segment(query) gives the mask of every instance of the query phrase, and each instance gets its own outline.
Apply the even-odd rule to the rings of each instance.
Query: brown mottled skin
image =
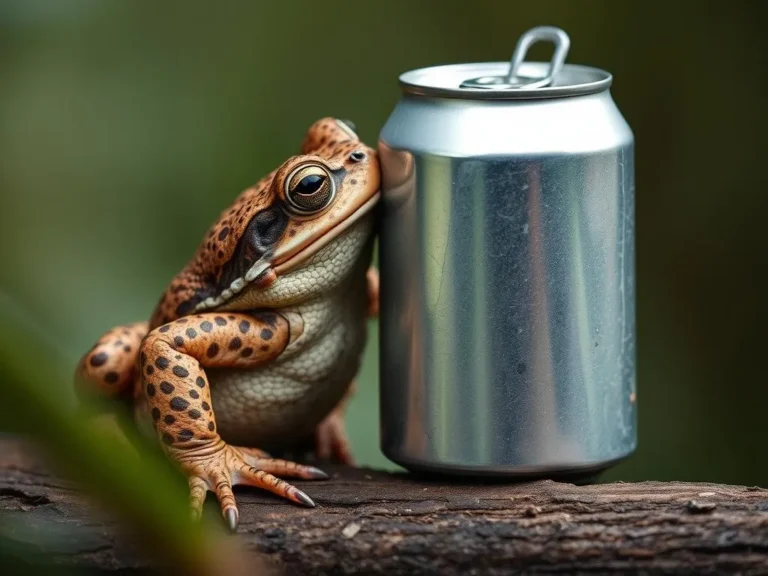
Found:
[[[304,505],[314,506],[309,496],[277,477],[326,478],[318,468],[272,458],[257,448],[229,445],[228,440],[278,443],[298,441],[304,432],[314,433],[317,455],[349,462],[351,457],[343,425],[343,405],[353,390],[352,379],[359,363],[366,314],[375,315],[378,309],[378,275],[369,265],[373,232],[371,212],[379,197],[379,166],[375,151],[362,143],[349,123],[326,117],[310,126],[299,155],[291,158],[252,187],[242,192],[211,228],[188,265],[172,280],[148,321],[112,329],[81,359],[76,372],[77,391],[133,400],[138,421],[150,420],[165,451],[188,476],[192,513],[199,516],[207,491],[214,491],[231,529],[237,526],[238,512],[231,486],[238,484],[257,486]],[[222,400],[215,415],[212,394]]]

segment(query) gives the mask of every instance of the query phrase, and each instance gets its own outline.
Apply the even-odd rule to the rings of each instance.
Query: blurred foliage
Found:
[[[126,414],[118,414],[114,429],[96,421],[93,416],[103,411],[98,406],[82,403],[78,406],[79,419],[68,405],[65,392],[71,375],[57,350],[6,298],[0,298],[0,380],[3,384],[0,414],[3,423],[0,432],[21,433],[42,448],[47,459],[66,477],[74,480],[101,504],[121,518],[147,549],[165,563],[191,575],[216,575],[225,566],[235,574],[244,574],[248,563],[233,541],[225,542],[222,530],[208,525],[209,521],[195,522],[190,521],[187,484],[155,445],[131,432]],[[27,550],[18,542],[40,542],[33,526],[11,526],[0,516],[0,561],[16,574],[28,569],[34,573],[34,564],[41,561],[34,546]],[[56,535],[50,532],[47,539],[54,540]],[[45,362],[37,361],[41,354],[46,358]]]
[[[573,40],[568,62],[598,66],[614,73],[613,96],[636,134],[638,319],[640,440],[637,455],[608,473],[606,478],[702,480],[768,485],[762,420],[768,394],[759,360],[764,340],[756,312],[764,291],[757,277],[765,246],[762,230],[767,175],[762,165],[767,121],[764,105],[768,79],[768,40],[763,33],[768,7],[765,2],[644,1],[499,2],[495,0],[400,0],[383,3],[346,1],[176,2],[73,0],[62,1],[14,0],[0,6],[0,287],[38,319],[48,340],[56,343],[70,367],[103,331],[114,325],[146,318],[168,281],[192,254],[207,227],[237,194],[297,150],[306,129],[316,119],[329,114],[353,119],[365,141],[372,144],[398,97],[397,75],[407,70],[431,64],[508,59],[519,35],[533,25],[548,24],[564,27]],[[365,363],[347,419],[354,451],[362,464],[392,466],[378,450],[376,323],[372,323]],[[40,365],[41,351],[24,349],[19,340],[10,353]],[[532,59],[548,58],[543,47],[534,47]]]

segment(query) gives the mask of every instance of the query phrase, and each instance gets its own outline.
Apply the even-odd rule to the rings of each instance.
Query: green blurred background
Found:
[[[0,290],[38,323],[74,365],[80,355],[110,326],[146,318],[169,280],[191,256],[207,227],[237,194],[296,151],[309,124],[326,114],[353,119],[365,141],[373,143],[398,97],[397,76],[406,70],[433,64],[508,59],[520,34],[534,25],[549,24],[565,28],[573,42],[568,61],[601,67],[615,74],[613,95],[636,135],[639,449],[634,457],[609,472],[605,478],[706,480],[768,486],[765,425],[768,388],[763,362],[764,327],[758,320],[765,246],[766,155],[768,66],[768,4],[761,2],[496,1],[492,0],[177,2],[78,0],[3,0],[0,11]],[[358,393],[349,411],[348,425],[355,453],[362,464],[392,467],[378,450],[376,326],[374,322]],[[548,58],[547,50],[537,47],[532,59]]]

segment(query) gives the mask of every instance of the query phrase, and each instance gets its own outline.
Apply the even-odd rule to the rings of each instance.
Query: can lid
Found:
[[[531,29],[521,36],[509,63],[501,62],[462,64],[438,66],[409,71],[400,76],[400,84],[406,92],[414,94],[452,97],[466,99],[531,99],[565,97],[600,92],[607,89],[613,80],[611,74],[600,69],[584,66],[564,64],[570,45],[570,39],[564,31],[556,27],[542,26]],[[552,42],[556,47],[551,62],[525,62],[525,57],[530,46],[543,40]]]

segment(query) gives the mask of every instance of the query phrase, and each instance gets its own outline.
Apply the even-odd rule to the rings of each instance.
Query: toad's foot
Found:
[[[379,313],[380,287],[379,272],[375,267],[370,266],[367,271],[366,275],[367,287],[367,296],[368,300],[367,315],[372,318],[378,317]]]
[[[265,453],[254,449],[242,449],[227,445],[218,434],[206,368],[238,367],[245,368],[259,366],[278,357],[303,325],[290,325],[285,317],[273,312],[263,311],[261,313],[220,315],[215,313],[188,316],[154,329],[143,341],[139,360],[144,398],[158,436],[167,454],[180,465],[189,478],[193,515],[199,516],[207,491],[212,490],[218,497],[222,511],[231,529],[238,525],[238,512],[231,486],[238,484],[260,487],[301,504],[315,506],[306,494],[277,478],[274,474],[303,478],[322,478],[326,475],[317,469],[267,457]]]
[[[275,475],[307,479],[327,479],[327,475],[319,469],[279,459],[265,458],[262,452],[254,449],[234,447],[219,441],[217,445],[196,451],[189,451],[177,456],[177,460],[189,477],[191,515],[196,519],[200,517],[206,495],[209,490],[215,493],[230,530],[234,531],[238,525],[239,514],[233,491],[233,485],[246,485],[261,488],[304,506],[315,507],[314,501],[306,494]]]
[[[343,464],[354,466],[355,464],[345,427],[344,409],[346,400],[351,394],[354,387],[354,382],[344,399],[339,404],[317,427],[315,431],[315,451],[319,460],[331,460]]]
[[[345,428],[343,415],[331,414],[322,422],[318,425],[315,435],[316,451],[317,457],[321,460],[332,460],[342,464],[354,466],[355,464],[351,451]]]

